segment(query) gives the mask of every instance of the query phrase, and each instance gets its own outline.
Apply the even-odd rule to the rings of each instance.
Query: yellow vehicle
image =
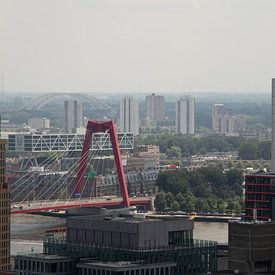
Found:
[[[191,216],[187,219],[191,220],[195,219],[197,217],[197,213],[195,212],[191,212],[190,215]]]

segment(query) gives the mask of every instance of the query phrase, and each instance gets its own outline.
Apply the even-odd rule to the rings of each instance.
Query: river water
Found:
[[[42,246],[43,236],[47,229],[56,228],[64,226],[66,222],[64,218],[47,217],[43,216],[22,214],[23,215],[16,215],[12,216],[11,221],[11,255],[25,254],[34,252],[38,253],[43,251],[43,244]],[[216,241],[220,243],[227,243],[228,235],[228,224],[219,222],[194,222],[194,238],[204,240],[211,240]]]

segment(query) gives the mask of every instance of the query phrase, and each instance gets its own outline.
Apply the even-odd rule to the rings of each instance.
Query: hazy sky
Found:
[[[209,91],[214,92],[239,91],[243,92],[254,91],[270,91],[270,78],[275,76],[275,0],[269,0],[0,0],[0,74],[4,74],[6,91],[119,91],[124,92],[149,91],[180,92]]]

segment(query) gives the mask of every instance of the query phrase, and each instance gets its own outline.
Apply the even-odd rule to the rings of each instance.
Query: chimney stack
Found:
[[[272,78],[272,144],[271,159],[272,163],[271,164],[271,173],[274,174],[275,174],[275,78]]]

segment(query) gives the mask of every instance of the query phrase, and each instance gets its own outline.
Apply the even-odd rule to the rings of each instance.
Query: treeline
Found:
[[[210,152],[219,152],[238,151],[240,159],[249,160],[253,160],[262,158],[268,161],[271,157],[271,142],[259,142],[255,140],[247,141],[241,137],[232,137],[216,135],[211,135],[204,137],[197,137],[182,135],[165,135],[151,135],[146,138],[137,137],[136,142],[138,144],[155,144],[159,146],[162,153],[167,153],[170,157],[172,152],[177,158],[179,155],[187,157],[193,155],[204,154]]]
[[[155,204],[156,210],[160,211],[164,211],[167,209],[174,211],[180,210],[188,212],[196,211],[201,212],[219,212],[221,213],[230,211],[231,212],[240,213],[243,205],[242,194],[242,184],[243,180],[242,171],[238,169],[231,169],[225,172],[223,171],[222,167],[211,165],[210,166],[198,169],[194,171],[190,172],[184,169],[163,172],[158,175],[157,184],[160,192],[156,195]]]

